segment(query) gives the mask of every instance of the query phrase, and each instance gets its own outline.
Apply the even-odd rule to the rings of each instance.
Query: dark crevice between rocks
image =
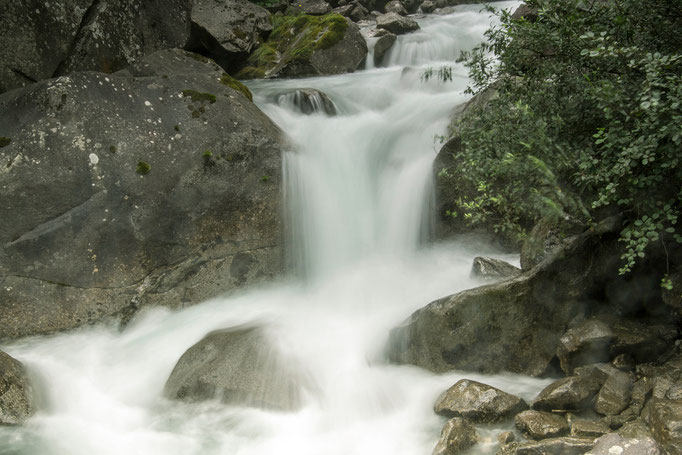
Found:
[[[61,76],[67,73],[66,65],[76,48],[77,44],[82,37],[84,28],[95,18],[100,5],[104,0],[94,0],[92,2],[82,17],[79,25],[73,39],[69,45],[69,49],[64,58],[58,65],[52,75],[52,79]]]
[[[190,31],[190,35],[185,50],[207,57],[214,61],[220,66],[229,74],[233,74],[245,61],[248,56],[248,53],[234,53],[226,51],[216,39],[204,28],[192,21]]]
[[[9,68],[12,72],[31,83],[36,83],[38,80],[32,77],[20,70],[16,68]]]

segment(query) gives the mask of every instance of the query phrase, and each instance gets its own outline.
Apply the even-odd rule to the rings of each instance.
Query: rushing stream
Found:
[[[465,100],[465,70],[455,64],[453,83],[423,82],[420,76],[427,66],[451,65],[459,52],[479,42],[491,19],[477,5],[467,5],[448,16],[420,18],[422,31],[401,37],[388,56],[389,66],[340,76],[299,80],[261,81],[251,84],[257,104],[291,137],[295,150],[284,156],[284,176],[291,264],[300,272],[281,283],[220,298],[176,312],[158,308],[144,311],[121,333],[115,326],[101,325],[54,336],[29,338],[1,347],[28,366],[38,385],[40,411],[22,428],[0,427],[0,454],[47,455],[200,455],[226,454],[233,455],[429,455],[445,422],[431,410],[437,396],[461,377],[474,378],[529,400],[549,381],[511,375],[484,376],[465,373],[435,375],[415,367],[386,364],[382,353],[390,330],[413,311],[434,299],[478,284],[468,276],[473,256],[492,252],[483,245],[452,243],[427,246],[429,204],[432,197],[431,166],[440,143],[434,137],[445,133],[451,109]],[[268,324],[278,347],[294,358],[310,384],[300,412],[273,412],[212,403],[188,404],[167,400],[161,395],[166,380],[181,354],[211,330],[255,321]],[[291,99],[277,94],[305,86],[326,92],[335,104],[338,116],[300,114],[292,108]],[[497,447],[495,436],[506,426],[481,427],[482,442],[472,452],[493,454]],[[519,2],[502,2],[495,5],[510,8]]]

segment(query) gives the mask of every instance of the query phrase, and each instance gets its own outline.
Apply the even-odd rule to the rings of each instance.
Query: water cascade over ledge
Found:
[[[219,298],[174,313],[161,307],[142,311],[123,331],[112,325],[86,327],[69,333],[25,339],[1,347],[29,367],[39,393],[39,412],[22,428],[0,427],[0,455],[119,455],[123,453],[151,455],[270,455],[275,453],[303,455],[430,455],[444,422],[431,409],[438,395],[462,377],[479,380],[530,401],[549,381],[510,375],[485,376],[460,372],[438,375],[414,367],[389,365],[383,358],[388,331],[416,309],[437,298],[480,284],[468,277],[473,257],[486,252],[485,246],[452,243],[429,246],[429,207],[432,197],[432,164],[454,107],[465,101],[466,69],[453,63],[459,52],[480,43],[491,19],[478,5],[466,5],[450,15],[420,17],[421,31],[400,37],[385,59],[387,66],[334,77],[287,80],[249,82],[257,104],[291,137],[292,149],[283,156],[288,254],[292,275],[280,283]],[[163,396],[164,385],[180,356],[209,332],[244,324],[265,326],[274,345],[291,360],[305,385],[298,410],[284,412],[206,402],[191,404],[169,400]],[[425,68],[451,64],[455,77],[451,83],[421,80]],[[473,449],[479,453],[495,453],[495,436],[504,426],[481,428],[483,442]],[[316,97],[305,110],[298,89],[319,89],[333,102],[334,112],[324,108],[325,101]],[[514,8],[519,2],[499,2],[498,7]]]

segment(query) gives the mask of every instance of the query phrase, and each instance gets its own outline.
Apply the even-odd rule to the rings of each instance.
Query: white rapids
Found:
[[[474,255],[495,253],[483,245],[454,243],[427,246],[429,204],[432,197],[431,165],[440,144],[435,137],[446,133],[449,112],[465,100],[466,77],[455,77],[453,83],[422,82],[421,75],[428,66],[451,65],[456,76],[467,72],[453,61],[460,50],[473,48],[492,19],[477,5],[458,7],[453,15],[420,17],[421,31],[400,38],[387,58],[390,66],[333,77],[253,82],[256,103],[290,136],[294,150],[283,156],[290,260],[298,273],[268,287],[235,293],[175,312],[159,308],[145,310],[123,331],[106,324],[83,328],[69,333],[24,339],[0,347],[29,367],[39,393],[40,411],[22,428],[0,427],[0,455],[274,455],[430,455],[445,421],[431,410],[438,395],[461,377],[476,379],[529,400],[549,381],[507,374],[491,376],[457,372],[439,376],[415,367],[387,364],[383,354],[389,331],[416,309],[437,298],[477,285],[468,275]],[[161,394],[166,380],[181,354],[210,331],[253,321],[267,322],[279,347],[297,360],[312,385],[299,412],[274,412],[215,403],[188,404],[167,400]],[[276,103],[277,93],[308,87],[323,91],[335,102],[338,116],[298,114]],[[472,453],[494,453],[497,448],[496,435],[510,424],[479,428],[483,440]],[[497,7],[514,8],[519,2],[501,2]]]

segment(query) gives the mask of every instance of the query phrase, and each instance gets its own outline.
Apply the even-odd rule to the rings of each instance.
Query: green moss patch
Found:
[[[303,14],[294,16],[273,16],[273,30],[268,40],[260,45],[250,56],[245,67],[236,76],[243,79],[262,77],[277,64],[308,60],[314,51],[327,49],[337,44],[345,35],[348,25],[346,19],[338,14],[329,14],[321,16],[311,16]]]
[[[249,89],[242,83],[237,80],[226,73],[224,73],[221,78],[220,81],[222,84],[232,88],[242,93],[249,101],[253,101],[253,96]]]
[[[149,173],[151,169],[151,166],[147,163],[143,161],[138,161],[138,163],[136,167],[136,173],[140,175],[145,175]]]
[[[208,93],[200,92],[194,90],[188,89],[182,92],[183,97],[190,97],[193,102],[208,102],[212,104],[216,102],[216,96],[212,94]]]
[[[7,137],[0,137],[0,148],[3,147],[7,146],[11,143],[11,139]]]

